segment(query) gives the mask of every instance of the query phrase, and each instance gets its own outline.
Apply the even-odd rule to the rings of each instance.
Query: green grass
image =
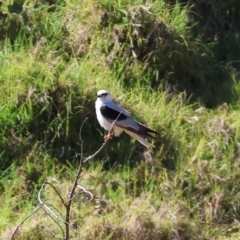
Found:
[[[89,1],[66,1],[50,9],[46,3],[34,8],[32,1],[25,1],[23,14],[8,14],[6,21],[20,22],[19,33],[14,36],[14,47],[10,40],[11,25],[6,40],[0,42],[0,173],[0,239],[9,239],[15,227],[36,208],[38,191],[46,177],[59,180],[59,184],[53,181],[66,200],[78,167],[78,159],[74,154],[81,151],[79,132],[83,120],[88,117],[82,131],[84,157],[91,155],[101,146],[104,132],[96,121],[94,103],[98,89],[109,89],[116,101],[129,110],[135,118],[161,133],[160,139],[152,142],[153,146],[149,151],[125,134],[111,140],[100,154],[85,165],[79,183],[94,194],[94,199],[85,206],[83,195],[79,194],[72,207],[71,222],[71,239],[207,239],[230,240],[239,238],[240,202],[239,190],[240,162],[239,131],[240,127],[239,98],[240,93],[238,68],[228,72],[228,62],[220,61],[216,53],[217,40],[205,42],[200,33],[196,35],[195,28],[197,24],[193,19],[191,6],[160,0],[147,3],[138,0],[125,1],[93,0]],[[52,219],[41,209],[20,227],[16,239],[62,239],[61,231]],[[54,206],[64,215],[64,209],[53,190],[48,186],[43,192],[42,198]],[[7,12],[7,3],[3,3],[2,10]],[[0,18],[0,26],[6,26]]]

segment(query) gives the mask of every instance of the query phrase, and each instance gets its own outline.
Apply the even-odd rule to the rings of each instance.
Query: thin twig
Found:
[[[86,117],[83,122],[80,128],[79,134],[79,138],[81,142],[81,151],[80,156],[81,154],[80,161],[80,162],[83,161],[84,156],[83,155],[83,147],[84,141],[82,139],[82,135],[81,137],[82,133],[82,130],[83,126],[85,123],[89,118],[90,117]]]
[[[100,153],[107,143],[109,139],[106,140],[102,145],[99,150],[98,149],[95,153],[84,160],[83,159],[83,141],[81,137],[81,133],[83,126],[87,119],[87,117],[83,122],[80,129],[80,140],[82,144],[81,145],[81,153],[80,162],[77,174],[76,176],[71,190],[70,193],[69,199],[70,199],[66,204],[65,202],[66,210],[66,216],[65,220],[66,224],[65,223],[66,229],[66,235],[65,240],[69,240],[69,230],[70,214],[72,199],[74,198],[74,194],[77,186],[78,186],[78,181],[80,177],[80,175],[82,171],[82,167],[83,163],[84,163],[95,157],[98,153]],[[110,133],[113,129],[115,124],[122,112],[121,111],[111,126]]]
[[[83,187],[78,184],[77,187],[81,189],[82,191],[83,192],[79,192],[76,194],[70,199],[69,199],[67,203],[77,197],[79,194],[84,193],[89,195],[90,197],[91,198],[84,203],[85,204],[86,204],[91,201],[92,201],[93,197],[93,194],[89,191],[88,191]]]
[[[62,227],[56,220],[56,219],[51,216],[45,208],[42,209],[46,212],[46,213],[58,226],[61,230],[62,232],[63,238],[63,240],[65,236],[64,235],[64,231]]]
[[[61,215],[63,214],[52,204],[50,203],[46,203],[45,201],[45,205],[48,205],[50,209],[50,207],[53,208],[57,213],[58,211],[58,213],[61,217],[62,218],[58,217],[56,217],[64,223],[65,223],[65,221]],[[47,210],[45,208],[42,209]]]
[[[76,188],[78,184],[78,180],[82,171],[83,157],[83,141],[81,137],[81,134],[84,123],[89,119],[87,118],[86,117],[82,124],[80,128],[80,133],[79,133],[81,144],[81,153],[79,166],[78,171],[71,189],[69,199],[71,199],[67,202],[65,202],[66,211],[65,222],[65,240],[69,240],[70,230],[69,228],[70,216],[71,207],[72,199],[74,195]]]
[[[52,177],[48,177],[47,176],[46,181],[49,181],[49,179],[59,184],[62,183],[60,181]]]
[[[93,194],[89,191],[88,191],[83,187],[78,184],[77,187],[81,189],[84,193],[90,195],[90,199],[83,203],[86,204],[91,201],[93,200]]]
[[[48,214],[59,227],[62,231],[63,237],[65,240],[69,240],[69,232],[70,214],[72,200],[79,194],[74,195],[75,191],[77,187],[81,189],[84,193],[89,195],[90,199],[86,202],[84,203],[86,204],[91,201],[92,201],[93,197],[93,194],[89,191],[88,191],[83,187],[78,184],[78,181],[80,177],[80,175],[82,171],[82,167],[83,163],[84,163],[95,157],[105,146],[109,140],[110,139],[106,139],[106,140],[98,150],[93,154],[88,157],[84,160],[83,159],[83,141],[81,137],[82,128],[87,119],[86,117],[81,126],[80,131],[79,137],[81,142],[81,153],[80,162],[77,174],[74,181],[72,188],[70,192],[69,200],[66,203],[58,190],[53,184],[46,180],[45,180],[40,189],[38,193],[38,199],[39,205],[36,210],[35,210],[24,219],[23,220],[16,228],[13,233],[10,240],[14,240],[14,237],[19,228],[26,220],[32,216],[38,211],[42,209]],[[59,198],[66,209],[66,214],[65,221],[55,214],[47,205],[43,200],[42,202],[41,196],[43,189],[46,184],[50,185]],[[60,224],[56,221],[56,219],[60,219],[61,220],[65,223],[65,227],[66,231],[64,237],[64,231]],[[111,124],[111,128],[109,132],[113,130],[115,124],[122,112],[121,111],[115,121]],[[61,213],[53,206],[58,212],[61,216]],[[59,183],[57,180],[53,179],[54,180]]]
[[[52,211],[50,207],[48,207],[46,203],[41,200],[41,194],[45,185],[45,182],[44,182],[41,187],[38,193],[38,199],[39,203],[43,206],[44,210],[45,210],[50,214],[51,214],[56,218],[64,222],[66,221],[62,220],[64,219],[58,216]]]
[[[19,223],[12,234],[11,239],[12,240],[14,240],[14,237],[20,226],[23,225],[23,224],[26,220],[32,216],[42,208],[42,207],[41,203],[34,211],[24,218],[20,224]]]
[[[101,151],[105,146],[107,143],[109,139],[107,139],[102,145],[99,150],[98,150],[92,155],[91,155],[82,162],[84,163],[95,157],[100,151],[101,153]],[[111,132],[113,130],[114,126],[116,123],[116,122],[120,116],[122,112],[122,110],[117,117],[111,125],[111,128],[109,132]]]
[[[83,163],[84,163],[95,157],[100,151],[101,153],[101,151],[105,146],[107,144],[108,140],[106,141],[105,141],[99,149],[100,150],[98,150],[92,155],[91,155],[84,160]]]
[[[61,201],[64,206],[65,204],[65,202],[63,198],[56,187],[51,183],[47,181],[45,181],[45,185],[46,184],[50,185],[58,196]]]

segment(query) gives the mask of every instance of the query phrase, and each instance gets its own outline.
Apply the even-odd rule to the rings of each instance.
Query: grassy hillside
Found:
[[[240,52],[239,29],[239,1],[177,1],[163,0],[149,1],[127,0],[113,1],[107,0],[27,1],[3,2],[0,9],[0,165],[0,239],[10,239],[14,229],[38,206],[38,193],[46,177],[67,199],[79,165],[79,155],[82,143],[79,134],[82,122],[88,117],[82,129],[83,156],[87,157],[99,149],[103,141],[104,132],[97,122],[94,103],[98,89],[108,89],[116,101],[130,111],[135,118],[161,133],[159,140],[152,141],[153,147],[149,150],[125,134],[108,142],[104,149],[93,159],[84,164],[79,183],[94,195],[93,200],[86,204],[86,195],[80,193],[74,200],[71,214],[70,231],[71,239],[132,239],[171,240],[204,239],[231,240],[240,238],[240,186],[239,182],[240,174],[240,109],[239,56]],[[64,239],[60,226],[64,227],[64,222],[39,210],[18,229],[15,239]],[[42,197],[57,215],[64,214],[64,208],[52,188],[48,186],[42,191]]]

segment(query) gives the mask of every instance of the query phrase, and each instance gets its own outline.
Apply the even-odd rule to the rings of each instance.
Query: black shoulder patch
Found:
[[[117,111],[104,105],[102,106],[101,106],[100,110],[103,116],[104,117],[113,121],[117,120],[116,119],[120,120],[124,120],[128,118],[127,116],[122,113],[119,115],[120,112]]]

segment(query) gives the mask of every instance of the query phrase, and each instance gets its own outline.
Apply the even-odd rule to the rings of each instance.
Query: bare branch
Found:
[[[83,157],[83,141],[81,136],[82,130],[84,123],[89,119],[87,118],[86,117],[82,124],[80,128],[79,136],[81,143],[81,153],[79,166],[78,171],[71,189],[69,199],[71,199],[67,202],[65,202],[66,211],[65,222],[65,231],[66,237],[65,235],[65,240],[69,240],[69,229],[70,215],[72,199],[74,198],[74,194],[77,186],[78,184],[78,180],[82,171]]]
[[[45,211],[47,211],[49,215],[51,214],[56,218],[64,222],[66,221],[62,220],[64,219],[58,216],[52,211],[50,207],[48,207],[46,203],[41,200],[41,194],[45,185],[45,181],[46,182],[45,180],[41,187],[38,193],[38,200],[40,204],[41,204]]]
[[[89,191],[88,191],[83,187],[78,184],[77,187],[81,189],[82,191],[83,192],[79,192],[76,194],[70,199],[69,199],[67,203],[77,197],[79,194],[84,193],[89,195],[90,197],[91,198],[84,203],[85,204],[86,204],[91,201],[92,201],[93,197],[93,194]]]
[[[53,184],[47,181],[45,181],[45,185],[46,184],[50,185],[58,196],[61,201],[64,206],[65,204],[65,202],[58,190]]]
[[[81,143],[81,152],[79,168],[70,192],[69,199],[69,200],[65,202],[62,196],[56,187],[50,182],[46,180],[45,180],[40,189],[38,193],[38,199],[39,205],[37,209],[35,210],[30,214],[17,226],[12,235],[11,240],[13,240],[16,233],[21,225],[30,217],[35,214],[38,210],[43,209],[53,220],[59,227],[61,230],[63,235],[63,239],[68,240],[69,240],[69,233],[70,229],[69,229],[71,205],[72,201],[79,193],[75,195],[74,194],[77,187],[82,190],[82,192],[90,196],[90,199],[85,202],[86,205],[89,202],[93,200],[93,194],[80,185],[78,183],[79,178],[82,171],[82,165],[86,162],[93,158],[104,148],[107,143],[109,139],[106,139],[106,140],[98,150],[93,154],[88,157],[84,160],[83,159],[83,141],[81,135],[82,130],[84,123],[89,119],[87,118],[86,117],[81,126],[79,136]],[[54,213],[48,205],[41,199],[41,195],[44,188],[46,184],[50,185],[61,201],[61,203],[65,206],[66,210],[65,222],[61,217],[60,217]],[[56,219],[58,219],[64,222],[65,226],[65,234],[64,236],[64,231],[60,224],[58,223]],[[110,133],[113,129],[115,124],[122,112],[120,112],[118,116],[111,126]],[[61,215],[61,214],[53,205],[52,207]],[[51,179],[58,183],[60,182],[55,179]]]
[[[47,176],[46,181],[49,181],[49,178],[52,182],[53,181],[59,184],[62,183],[60,181],[52,177],[48,177]]]
[[[84,163],[95,157],[100,151],[101,153],[101,151],[105,146],[107,143],[109,139],[107,139],[102,145],[99,150],[98,150],[92,155],[91,155],[82,162]],[[109,132],[111,132],[113,130],[114,126],[116,123],[116,122],[120,116],[122,112],[122,110],[117,117],[111,125],[111,128]]]
[[[63,228],[62,227],[56,220],[57,219],[55,219],[49,214],[47,210],[43,208],[43,209],[46,213],[58,226],[60,228],[62,232],[63,238],[65,237]]]
[[[88,204],[87,203],[93,200],[93,194],[89,191],[88,191],[83,187],[78,184],[77,187],[79,188],[85,193],[89,195],[90,195],[90,199],[85,202],[84,204]]]
[[[48,204],[49,208],[51,207],[52,208],[56,211],[58,212],[61,217],[61,218],[59,216],[58,219],[60,220],[65,223],[66,223],[62,216],[61,216],[61,212],[52,204],[50,203],[45,203],[46,206]],[[45,210],[45,213],[47,211],[43,206],[43,210]],[[51,216],[50,213],[49,216]]]
[[[20,224],[19,223],[12,234],[11,239],[12,240],[14,240],[14,237],[20,226],[23,225],[23,224],[26,220],[32,216],[42,208],[42,207],[41,203],[35,210],[26,217],[24,218]]]
[[[81,148],[80,152],[81,150],[80,154],[77,154],[75,155],[78,156],[80,155],[80,161],[82,161],[84,156],[83,155],[83,146],[84,142],[83,142],[82,138],[81,134],[82,136],[82,129],[85,123],[89,118],[90,117],[86,117],[81,125],[79,132],[79,137],[81,144],[80,143]]]
[[[106,141],[102,144],[102,145],[99,150],[98,150],[92,155],[91,155],[84,160],[83,163],[84,163],[95,157],[100,151],[101,153],[101,151],[105,146],[107,144],[108,140]]]
[[[68,224],[70,221],[70,214],[72,199],[74,198],[74,194],[77,186],[78,186],[78,181],[80,177],[80,175],[82,171],[82,167],[83,163],[84,163],[95,157],[98,153],[100,153],[107,143],[109,139],[106,140],[102,145],[99,150],[98,149],[95,153],[84,160],[83,159],[83,141],[81,137],[81,132],[83,125],[87,119],[85,119],[80,129],[80,139],[82,143],[81,148],[81,152],[80,163],[77,174],[76,176],[71,190],[70,193],[69,199],[70,199],[66,204],[65,202],[66,210],[66,220],[65,218],[66,224],[66,240],[70,239],[69,238],[69,224]],[[116,119],[112,124],[111,126],[110,133],[113,129],[115,124],[122,112],[120,112]],[[92,196],[91,193],[90,195]]]
[[[83,145],[83,141],[81,135],[83,126],[85,123],[89,118],[90,117],[86,117],[83,122],[80,128],[79,134],[79,138],[80,140],[82,145]]]

